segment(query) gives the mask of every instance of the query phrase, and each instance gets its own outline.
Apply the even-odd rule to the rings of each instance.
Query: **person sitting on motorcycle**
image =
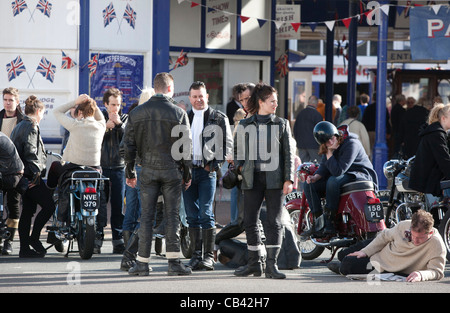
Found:
[[[447,131],[450,130],[450,105],[446,105],[439,103],[434,106],[428,117],[427,127],[419,133],[420,140],[415,159],[411,169],[409,187],[414,190],[425,193],[429,193],[439,197],[442,193],[440,186],[440,180],[450,180],[450,154],[449,152]]]
[[[376,191],[378,183],[377,175],[361,143],[356,135],[348,132],[348,125],[339,126],[339,130],[331,123],[327,121],[323,121],[316,124],[313,133],[316,140],[320,145],[319,152],[322,158],[319,168],[313,176],[309,176],[304,184],[304,191],[311,211],[316,220],[323,213],[325,227],[322,236],[331,236],[335,234],[334,219],[338,209],[340,194],[340,188],[345,184],[354,181],[360,180],[373,182]],[[316,222],[314,222],[310,230],[308,235],[320,235],[317,232]],[[321,198],[326,195],[326,203],[322,213]]]
[[[105,118],[98,107],[95,101],[86,94],[82,94],[76,100],[60,106],[53,110],[54,116],[61,124],[66,129],[70,132],[69,138],[66,147],[63,152],[62,162],[58,161],[53,162],[49,171],[47,185],[51,188],[57,187],[60,176],[67,171],[72,171],[77,169],[81,166],[87,166],[95,169],[101,172],[100,162],[101,152],[101,147],[106,126]],[[68,206],[68,197],[59,197],[59,203],[61,208]],[[76,119],[66,114],[66,112],[75,107],[75,113]],[[62,217],[64,210],[58,210],[58,220],[65,221]],[[60,190],[60,193],[64,191]]]

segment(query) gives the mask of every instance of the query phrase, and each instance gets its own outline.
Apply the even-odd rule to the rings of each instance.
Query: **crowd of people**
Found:
[[[86,94],[53,110],[54,117],[67,132],[63,145],[62,161],[53,162],[45,182],[47,156],[38,126],[45,113],[45,105],[33,95],[26,99],[24,114],[19,107],[19,91],[11,87],[3,90],[4,109],[0,112],[0,166],[8,213],[5,225],[12,236],[3,241],[2,255],[13,255],[12,243],[17,230],[20,238],[19,257],[45,257],[46,251],[40,240],[41,231],[56,209],[52,194],[63,172],[81,166],[93,168],[109,178],[97,220],[97,236],[94,253],[101,253],[104,228],[108,225],[106,204],[110,201],[113,253],[124,255],[120,267],[131,275],[146,276],[152,271],[149,265],[153,238],[159,213],[163,216],[169,275],[188,275],[197,270],[213,270],[217,259],[217,246],[223,240],[246,232],[246,264],[236,268],[234,275],[242,277],[251,275],[277,279],[287,278],[277,267],[282,241],[282,215],[285,196],[297,188],[304,190],[314,216],[325,215],[325,235],[336,234],[333,223],[339,196],[338,189],[345,183],[363,178],[378,183],[370,158],[374,142],[374,106],[367,95],[362,95],[360,105],[341,106],[342,96],[333,96],[333,122],[326,122],[320,110],[320,99],[311,95],[306,106],[297,114],[292,133],[290,121],[276,115],[279,94],[275,88],[264,83],[242,83],[233,87],[233,100],[227,106],[227,115],[209,105],[209,96],[205,83],[200,81],[193,82],[189,89],[190,110],[173,100],[174,80],[169,73],[158,73],[154,79],[154,88],[143,90],[140,101],[131,108],[128,114],[123,113],[122,94],[118,88],[108,88],[103,97],[104,109],[100,109],[95,101]],[[445,248],[439,235],[430,225],[430,213],[419,211],[410,223],[401,223],[393,229],[384,231],[360,251],[346,255],[336,273],[354,273],[371,261],[383,264],[383,270],[407,273],[409,281],[442,279],[445,262]],[[407,98],[405,109],[401,97],[397,97],[391,111],[387,112],[389,137],[393,128],[394,153],[409,156],[427,148],[425,140],[419,141],[419,129],[424,126],[428,109],[415,105],[414,99]],[[217,233],[213,205],[221,169],[228,162],[240,179],[231,191],[231,222]],[[450,129],[448,105],[437,104],[430,114],[428,132]],[[180,209],[185,213],[193,252],[187,264],[181,262],[180,236]],[[320,161],[319,171],[298,187],[295,171],[300,161]],[[391,256],[410,250],[410,260],[403,267]],[[448,165],[438,161],[434,168],[442,173],[437,179],[450,176]],[[410,239],[395,251],[385,251],[390,242],[402,241],[406,235]],[[439,132],[443,153],[450,159],[445,135]],[[264,200],[265,206],[265,225],[261,231],[261,209]],[[64,205],[64,194],[59,194],[59,205]],[[321,206],[321,197],[326,197],[326,207]],[[39,205],[41,209],[31,223]]]

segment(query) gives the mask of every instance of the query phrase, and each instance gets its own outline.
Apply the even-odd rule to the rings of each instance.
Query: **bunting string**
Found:
[[[301,21],[289,23],[297,33],[301,25],[308,25],[314,33],[316,25],[323,24],[331,31],[337,23],[340,22],[347,28],[349,27],[352,19],[356,18],[361,22],[364,15],[368,20],[368,25],[374,25],[373,21],[369,23],[369,19],[375,14],[382,12],[386,15],[389,15],[389,11],[391,7],[395,7],[398,15],[405,13],[405,17],[409,15],[409,10],[415,7],[428,7],[431,11],[432,9],[436,15],[442,7],[447,9],[447,14],[450,10],[450,4],[427,4],[409,3],[405,5],[393,4],[384,4],[374,8],[364,10],[365,4],[360,0],[360,13],[355,15],[344,18],[340,18],[336,15],[336,19],[332,20],[313,22],[301,22]],[[251,19],[256,19],[260,28],[268,22],[273,22],[277,30],[283,25],[288,23],[284,21],[280,21],[268,19],[251,17],[252,16],[246,16],[216,8],[209,7],[198,2],[187,0],[178,0],[178,4],[185,2],[190,3],[190,8],[201,7],[206,8],[208,13],[211,12],[221,12],[224,14],[238,17],[242,23],[244,23]]]

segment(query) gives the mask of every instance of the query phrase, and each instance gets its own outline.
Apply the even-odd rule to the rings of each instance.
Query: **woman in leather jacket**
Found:
[[[19,257],[45,257],[46,251],[39,239],[41,231],[55,210],[55,205],[52,198],[52,191],[47,187],[42,178],[45,174],[47,157],[42,139],[40,135],[39,123],[44,116],[45,110],[45,105],[32,94],[25,102],[25,116],[21,122],[15,127],[11,135],[11,139],[14,143],[21,159],[24,165],[24,175],[29,181],[28,189],[23,196],[23,207],[18,229],[20,240],[20,248]],[[30,236],[32,218],[35,213],[38,205],[42,208],[35,218],[32,232]]]
[[[249,101],[248,107],[252,117],[240,121],[235,134],[234,146],[235,154],[234,161],[243,178],[241,186],[244,193],[244,224],[247,240],[248,264],[237,269],[234,274],[238,276],[246,276],[251,275],[260,276],[262,272],[261,258],[262,244],[261,236],[257,224],[259,217],[261,205],[264,199],[267,207],[267,224],[265,228],[266,238],[265,246],[267,253],[265,276],[269,278],[286,278],[285,274],[278,271],[277,264],[277,258],[280,251],[282,239],[281,228],[281,218],[284,196],[292,191],[294,178],[295,165],[295,144],[288,121],[275,115],[278,106],[277,97],[277,91],[271,86],[261,83],[256,86]]]

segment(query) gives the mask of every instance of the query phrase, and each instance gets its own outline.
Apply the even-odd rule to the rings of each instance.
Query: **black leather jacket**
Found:
[[[233,146],[233,140],[228,118],[223,112],[214,109],[209,106],[204,115],[204,119],[202,137],[203,156],[202,167],[209,165],[210,171],[215,171],[219,170],[223,163],[226,160],[227,156],[232,156]],[[214,128],[206,128],[209,126],[216,126],[220,127],[222,134],[222,142],[219,143],[214,141],[214,137],[218,135],[214,133]],[[189,121],[192,125],[194,114],[192,110],[188,112]]]
[[[18,173],[24,169],[24,166],[18,154],[14,144],[6,135],[0,132],[0,170],[1,174],[6,175],[14,174]]]
[[[116,125],[116,127],[112,129],[106,129],[103,140],[101,151],[101,164],[102,168],[113,169],[121,168],[125,167],[125,163],[123,155],[119,147],[123,137],[128,119],[128,114],[120,114],[120,118],[123,124],[119,125]],[[107,110],[102,111],[106,122],[109,120]]]
[[[183,172],[183,177],[185,181],[190,180],[190,175],[192,144],[190,126],[186,112],[175,105],[172,99],[163,95],[157,94],[144,104],[140,105],[134,109],[130,113],[123,140],[123,144],[126,166],[126,178],[136,178],[135,165],[136,159],[140,158],[142,167],[156,169],[176,169],[180,168]],[[175,143],[182,144],[183,148],[179,149]],[[177,125],[184,132],[177,132]],[[182,156],[178,151],[184,152]],[[174,146],[174,154],[172,150]]]
[[[40,133],[39,125],[28,116],[24,116],[22,121],[18,123],[11,134],[11,139],[15,145],[21,159],[24,165],[24,176],[28,178],[33,183],[39,182],[39,177],[45,177],[47,155],[45,149]]]
[[[267,189],[282,189],[285,181],[290,181],[294,182],[295,168],[295,141],[292,136],[290,126],[288,121],[275,115],[271,115],[271,117],[267,123],[268,128],[267,137],[267,143],[278,145],[278,151],[273,151],[274,159],[269,161],[276,163],[265,171],[266,177]],[[253,180],[255,168],[256,153],[261,153],[257,144],[262,139],[257,137],[261,133],[255,129],[261,125],[257,123],[256,114],[246,119],[240,121],[235,133],[234,144],[234,156],[235,164],[238,169],[242,166],[241,172],[243,179],[241,185],[241,190],[253,189]],[[278,130],[278,136],[272,135],[272,127]],[[276,147],[272,147],[266,151],[271,151]]]

